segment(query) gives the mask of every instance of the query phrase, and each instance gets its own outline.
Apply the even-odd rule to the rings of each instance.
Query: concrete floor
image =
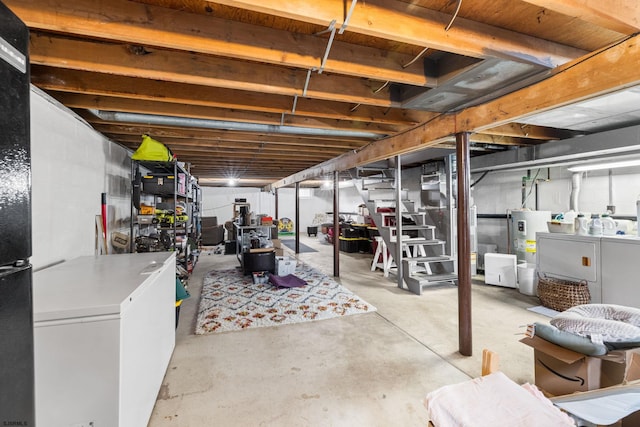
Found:
[[[182,304],[174,352],[149,424],[150,427],[250,426],[425,426],[428,419],[422,400],[427,393],[444,385],[460,382],[480,375],[482,348],[488,348],[499,353],[501,370],[518,383],[533,382],[533,350],[519,342],[527,323],[549,319],[525,309],[539,303],[538,298],[521,295],[517,290],[484,285],[480,280],[472,288],[473,357],[463,357],[458,352],[457,305],[457,287],[449,286],[426,289],[420,297],[397,288],[394,275],[384,279],[381,271],[370,272],[372,255],[340,253],[340,283],[377,308],[377,312],[313,322],[199,336],[193,334],[203,276],[210,270],[239,265],[235,256],[202,253],[190,281],[191,298]],[[301,241],[319,252],[299,254],[299,259],[329,274],[333,274],[332,247],[313,237],[302,236]],[[285,255],[294,255],[285,247]]]

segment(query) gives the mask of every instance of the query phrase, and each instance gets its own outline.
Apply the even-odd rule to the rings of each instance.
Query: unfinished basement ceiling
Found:
[[[640,86],[620,91],[581,102],[577,102],[573,104],[530,116],[520,122],[538,126],[542,123],[548,126],[589,133],[605,131],[637,124],[640,124]]]
[[[98,1],[84,0],[4,0],[6,5],[30,26],[32,83],[77,113],[100,132],[115,142],[135,150],[145,133],[166,144],[205,185],[226,185],[227,178],[239,178],[239,185],[277,187],[380,160],[398,154],[454,147],[454,132],[471,132],[473,156],[519,146],[526,146],[638,123],[637,52],[633,39],[640,28],[640,13],[635,0],[618,0],[614,6],[587,1],[515,0],[329,0],[303,1],[251,0],[229,1],[181,0]],[[588,66],[606,63],[602,73],[589,72]]]

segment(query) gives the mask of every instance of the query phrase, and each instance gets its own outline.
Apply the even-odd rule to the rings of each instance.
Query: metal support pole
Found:
[[[299,197],[300,183],[296,181],[295,188],[295,245],[295,253],[298,254],[300,253],[300,243],[299,239],[300,235],[299,229],[300,217],[300,199]]]
[[[399,155],[395,157],[396,168],[395,172],[396,196],[395,216],[396,226],[396,252],[394,255],[396,261],[397,283],[398,288],[404,288],[402,256],[403,258],[402,237],[403,230],[402,227],[402,183],[401,160]]]
[[[471,276],[471,269],[470,211],[469,207],[470,191],[470,152],[469,133],[465,132],[456,134],[457,193],[457,221],[458,271],[458,307],[459,329],[459,352],[464,356],[472,356]]]
[[[278,207],[279,195],[279,188],[276,188],[275,191],[275,219],[279,219]]]
[[[334,256],[334,277],[340,277],[339,266],[339,237],[340,233],[339,214],[339,172],[334,170],[334,181],[333,204],[333,234]]]

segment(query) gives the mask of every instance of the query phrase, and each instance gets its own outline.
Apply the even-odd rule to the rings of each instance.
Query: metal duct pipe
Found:
[[[214,120],[155,115],[134,113],[118,112],[89,109],[88,111],[102,120],[145,124],[199,128],[229,130],[300,135],[317,136],[325,136],[367,138],[379,139],[384,136],[376,133],[359,131],[341,130],[312,128],[278,125],[272,125]]]
[[[576,172],[572,174],[572,180],[570,200],[570,209],[577,213],[579,212],[579,195],[581,187],[582,177],[582,172]]]

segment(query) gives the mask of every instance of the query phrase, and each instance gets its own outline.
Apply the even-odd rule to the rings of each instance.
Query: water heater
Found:
[[[518,263],[523,262],[536,263],[536,254],[537,250],[536,237],[536,232],[548,232],[547,222],[551,220],[551,211],[512,210],[510,218],[510,227],[511,253],[516,254]]]

